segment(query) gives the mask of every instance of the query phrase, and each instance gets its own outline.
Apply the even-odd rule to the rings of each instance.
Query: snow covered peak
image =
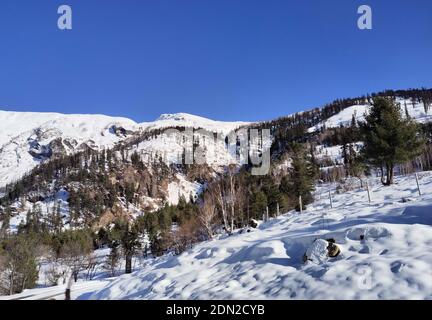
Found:
[[[173,114],[162,114],[157,120],[153,122],[141,123],[141,127],[145,130],[149,130],[172,127],[179,127],[202,128],[211,131],[218,132],[227,133],[236,129],[242,126],[251,124],[248,122],[231,122],[217,121],[202,117],[186,113],[177,113]]]
[[[0,188],[18,179],[42,162],[57,154],[69,154],[80,150],[84,147],[95,149],[109,148],[122,141],[135,132],[174,127],[200,128],[214,132],[220,132],[226,134],[250,123],[244,122],[230,122],[216,121],[186,113],[162,114],[156,121],[138,124],[131,119],[101,115],[92,115],[74,114],[68,115],[57,113],[13,112],[0,110]],[[167,146],[159,143],[144,146],[146,152],[156,154],[167,152]]]
[[[9,183],[17,180],[36,166],[53,155],[73,153],[87,147],[95,149],[108,148],[121,141],[134,132],[140,130],[140,126],[130,119],[100,115],[68,115],[56,113],[45,113],[0,111],[0,188]]]
[[[193,119],[198,120],[196,119],[204,120],[208,120],[208,119],[201,117],[193,115],[186,113],[177,113],[173,114],[162,114],[158,117],[156,121],[167,120],[184,121],[188,119]]]

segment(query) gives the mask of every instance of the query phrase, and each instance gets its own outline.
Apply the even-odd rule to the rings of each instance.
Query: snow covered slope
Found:
[[[420,185],[423,195],[418,197],[414,176],[398,177],[396,185],[384,188],[371,178],[372,203],[368,203],[366,191],[360,189],[336,195],[334,185],[319,185],[315,195],[316,201],[302,214],[291,212],[262,224],[256,229],[200,244],[178,256],[168,256],[148,260],[132,274],[101,281],[80,282],[72,292],[75,299],[432,299],[432,253],[430,249],[432,239],[432,172],[420,173]],[[302,256],[315,239],[334,238],[343,252],[336,258],[325,258],[320,262],[303,263]],[[49,298],[52,294],[62,298],[63,287],[27,290],[19,295],[2,298],[9,299]],[[333,190],[333,209],[329,206],[328,190]]]
[[[314,132],[324,126],[326,128],[333,128],[341,126],[349,126],[352,121],[353,116],[357,122],[361,122],[365,120],[364,116],[369,110],[371,106],[369,105],[355,105],[350,107],[346,108],[337,114],[331,117],[325,121],[313,127],[309,128],[308,132]],[[400,104],[401,108],[401,113],[405,118],[405,105],[411,118],[421,123],[432,121],[432,111],[430,111],[430,114],[425,113],[423,103],[414,103],[410,100],[401,99],[397,97],[396,102]]]
[[[101,299],[279,299],[432,299],[432,254],[430,247],[432,240],[432,177],[430,172],[421,175],[420,184],[425,196],[417,197],[414,177],[407,177],[397,180],[398,184],[389,188],[376,185],[372,188],[372,203],[368,204],[366,191],[358,190],[334,196],[334,208],[330,210],[327,196],[327,186],[319,187],[316,195],[317,201],[302,214],[292,212],[261,225],[258,230],[200,244],[178,256],[165,257],[150,261],[148,266],[130,275],[121,276],[104,288],[82,298]],[[321,264],[312,263],[303,264],[302,257],[306,250],[316,238],[334,238],[342,249],[342,255],[333,259],[328,259]]]
[[[118,118],[101,115],[66,115],[54,113],[33,113],[0,111],[0,187],[17,180],[40,163],[55,154],[63,153],[68,154],[86,147],[96,149],[110,147],[122,140],[132,132],[139,129],[139,125],[133,121],[125,118]]]
[[[94,149],[108,148],[125,139],[135,132],[172,127],[180,127],[203,128],[212,132],[220,132],[225,134],[249,123],[243,122],[226,122],[216,121],[183,113],[168,115],[163,115],[153,122],[139,124],[127,118],[119,118],[100,115],[66,115],[55,113],[36,113],[0,111],[0,188],[18,179],[42,162],[48,159],[54,154],[68,154],[81,150],[86,147]],[[140,147],[144,154],[151,155],[178,155],[172,152],[172,148],[183,148],[180,144],[161,143],[160,138],[153,140],[145,141]],[[220,150],[221,146],[214,146],[218,148],[215,152],[222,155],[226,161],[229,161],[229,156],[226,150]]]

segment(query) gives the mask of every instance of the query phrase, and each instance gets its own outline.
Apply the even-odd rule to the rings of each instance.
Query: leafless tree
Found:
[[[217,204],[221,212],[222,216],[223,223],[226,231],[230,234],[230,229],[229,227],[228,220],[226,196],[226,192],[223,179],[218,181],[216,181],[210,186],[209,187],[209,192],[210,192],[214,202],[215,203]]]
[[[78,280],[78,275],[80,271],[85,270],[90,252],[83,250],[82,246],[78,243],[69,242],[62,248],[61,259],[64,264],[69,267],[72,273],[75,282],[79,281]]]
[[[204,230],[207,236],[211,239],[213,236],[213,225],[215,218],[217,214],[216,207],[214,200],[214,199],[211,194],[207,192],[207,193],[204,194],[203,201],[202,205],[200,206],[198,218],[200,223]]]

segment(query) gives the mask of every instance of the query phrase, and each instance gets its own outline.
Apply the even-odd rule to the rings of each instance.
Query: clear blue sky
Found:
[[[60,0],[0,0],[0,109],[22,111],[53,111],[67,113],[98,113],[130,117],[139,122],[153,120],[162,113],[186,112],[222,120],[264,120],[319,106],[336,98],[355,96],[388,88],[432,87],[432,1],[428,0],[352,0],[313,1],[308,0]],[[62,4],[71,5],[73,10],[73,31],[61,31],[57,29],[57,7]],[[357,7],[362,4],[369,4],[373,10],[373,31],[361,31],[357,29]]]

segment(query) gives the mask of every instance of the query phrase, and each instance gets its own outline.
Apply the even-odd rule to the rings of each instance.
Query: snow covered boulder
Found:
[[[329,257],[337,257],[340,253],[340,248],[335,244],[333,239],[329,239],[329,241],[322,239],[316,239],[307,250],[303,257],[303,262],[311,261],[317,264],[321,264],[325,262]]]

